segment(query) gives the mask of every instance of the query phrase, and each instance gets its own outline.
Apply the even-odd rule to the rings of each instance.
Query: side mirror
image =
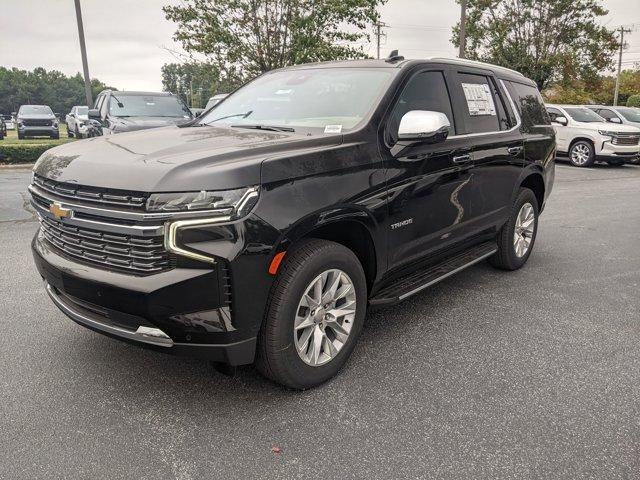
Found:
[[[405,113],[400,122],[398,133],[398,140],[410,140],[428,143],[436,143],[444,141],[447,138],[451,125],[446,115],[440,112],[416,110]]]
[[[100,112],[98,109],[90,109],[89,108],[88,113],[89,118],[96,119],[101,119]]]
[[[562,116],[558,116],[551,122],[555,123],[565,126],[568,124],[568,121],[566,117]]]
[[[608,121],[608,122],[617,124],[621,124],[622,122],[620,118],[616,117],[612,117],[606,120]]]

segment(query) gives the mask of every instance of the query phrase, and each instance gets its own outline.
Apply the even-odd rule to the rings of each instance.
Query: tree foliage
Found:
[[[599,76],[588,81],[578,79],[566,80],[550,86],[543,93],[544,99],[551,103],[582,104],[598,104],[609,105],[613,104],[616,80],[614,76]],[[618,100],[619,105],[623,105],[627,102],[629,98],[640,93],[640,69],[629,69],[621,72],[620,81],[619,99]]]
[[[640,107],[640,94],[636,94],[629,97],[626,103],[626,106],[631,107]]]
[[[468,0],[467,13],[467,39],[465,51],[467,57],[509,67],[519,71],[536,82],[541,90],[554,80],[579,78],[586,80],[597,78],[597,73],[612,66],[611,54],[615,51],[618,45],[614,32],[599,24],[597,19],[609,13],[601,5],[601,0]],[[459,24],[454,28],[452,41],[459,47]]]
[[[36,68],[32,71],[20,70],[16,68],[8,69],[0,66],[0,113],[7,114],[17,110],[22,104],[36,104],[49,105],[55,113],[66,114],[75,105],[85,105],[86,101],[83,76],[79,73],[73,76],[67,76],[60,72],[55,70],[48,71],[40,67]],[[91,83],[94,97],[108,86],[96,79],[92,79]]]
[[[376,8],[386,0],[184,0],[180,5],[163,7],[167,18],[178,24],[174,39],[180,42],[187,52],[203,56],[220,71],[224,78],[237,79],[246,79],[276,68],[301,63],[350,58],[361,58],[366,55],[356,43],[368,41],[370,28],[379,18]]]
[[[228,78],[219,72],[217,67],[209,63],[197,62],[194,61],[182,64],[176,63],[165,64],[162,68],[162,78],[163,90],[180,95],[187,105],[201,108],[205,106],[208,99],[217,93],[228,93],[232,91],[240,85],[240,79],[236,78]]]

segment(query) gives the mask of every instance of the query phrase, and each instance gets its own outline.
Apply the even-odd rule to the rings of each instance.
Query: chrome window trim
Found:
[[[206,255],[194,252],[180,247],[177,242],[177,235],[179,230],[197,227],[201,227],[211,225],[216,225],[231,221],[231,217],[227,216],[225,217],[207,218],[201,219],[183,220],[167,223],[165,233],[165,248],[168,252],[205,262],[212,264],[216,263],[215,259]]]
[[[511,96],[503,80],[499,79],[498,81],[502,87],[508,101],[508,102],[512,109],[516,119],[516,124],[511,128],[507,130],[503,130],[486,132],[472,133],[468,134],[452,135],[447,137],[447,139],[460,138],[476,137],[480,136],[501,134],[510,133],[518,130],[522,124],[521,118],[519,113]]]

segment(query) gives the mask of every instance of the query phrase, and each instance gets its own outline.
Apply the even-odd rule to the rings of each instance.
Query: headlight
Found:
[[[173,212],[215,210],[219,213],[227,215],[234,219],[245,216],[256,205],[259,195],[259,187],[246,187],[240,189],[217,191],[183,192],[173,193],[160,193],[152,194],[147,201],[146,210],[152,212]]]
[[[610,131],[598,130],[598,133],[601,135],[606,136],[610,136],[612,137],[617,135],[617,132]]]

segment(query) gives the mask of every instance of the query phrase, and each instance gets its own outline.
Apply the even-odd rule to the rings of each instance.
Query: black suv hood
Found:
[[[116,133],[133,131],[173,125],[179,125],[191,121],[191,119],[182,117],[146,117],[115,117],[113,121],[115,126],[115,131]]]
[[[242,129],[238,128],[201,126],[203,127],[170,127],[98,137],[65,144],[46,151],[36,163],[34,170],[39,175],[58,181],[100,187],[150,192],[171,191],[221,190],[260,184],[260,169],[262,161],[266,158],[293,154],[298,150],[319,146],[339,145],[343,139],[341,135],[321,135],[312,137],[301,134]]]

